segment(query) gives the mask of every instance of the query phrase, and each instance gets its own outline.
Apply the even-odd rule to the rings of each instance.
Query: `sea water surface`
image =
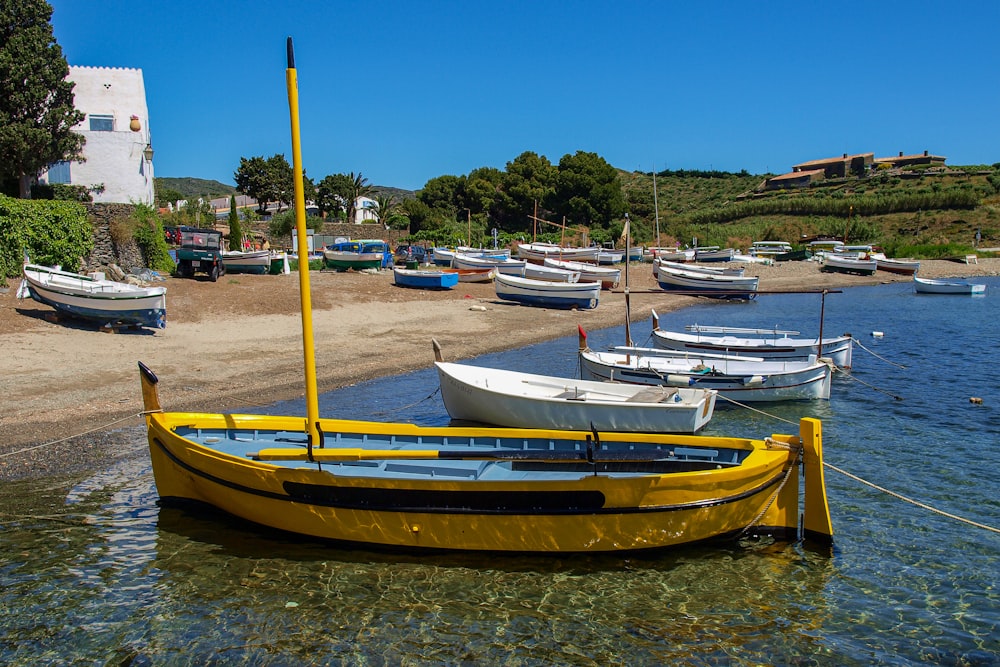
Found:
[[[768,665],[1000,665],[1000,535],[954,517],[1000,528],[1000,349],[995,342],[1000,318],[1000,279],[988,277],[985,297],[915,295],[907,283],[848,289],[825,297],[824,335],[851,332],[858,340],[852,372],[835,377],[831,400],[763,406],[763,412],[720,406],[705,433],[759,436],[796,428],[788,423],[808,414],[823,418],[827,463],[885,489],[881,491],[827,468],[827,485],[836,536],[832,551],[797,543],[747,542],[642,555],[537,557],[464,555],[421,556],[339,548],[261,529],[206,510],[159,507],[148,459],[140,457],[98,471],[73,487],[56,511],[13,515],[4,509],[12,498],[53,493],[49,481],[7,484],[0,492],[0,602],[0,664],[67,664],[371,665],[426,664],[585,665],[627,664]],[[433,369],[347,387],[321,397],[322,415],[447,424]],[[821,300],[817,294],[764,295],[751,304],[704,303],[660,318],[664,329],[699,324],[795,329],[817,335]],[[564,339],[473,359],[469,363],[564,376],[577,375],[575,330]],[[594,349],[624,342],[624,327],[586,332]],[[268,406],[266,413],[305,413],[302,400]],[[660,296],[633,295],[632,310],[655,308]],[[630,327],[635,344],[648,344],[649,322]],[[143,428],[126,431],[144,441]]]

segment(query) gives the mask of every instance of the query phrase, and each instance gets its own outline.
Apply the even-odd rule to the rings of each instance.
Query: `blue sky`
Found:
[[[211,178],[230,184],[241,157],[291,155],[285,76],[285,39],[295,42],[304,166],[315,181],[331,173],[361,172],[371,184],[418,189],[434,176],[466,174],[481,166],[500,168],[526,150],[543,155],[556,164],[564,154],[591,151],[625,170],[699,169],[783,173],[800,161],[868,151],[880,156],[927,151],[947,157],[950,165],[1000,162],[1000,1],[691,2],[645,1],[390,2],[107,0],[97,5],[79,0],[52,0],[54,33],[70,65],[142,68],[158,176]]]

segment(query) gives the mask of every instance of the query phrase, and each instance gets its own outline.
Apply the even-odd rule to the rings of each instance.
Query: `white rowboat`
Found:
[[[444,405],[452,419],[523,428],[547,428],[625,432],[694,433],[705,427],[712,417],[717,394],[713,391],[689,388],[654,387],[554,377],[436,361]]]

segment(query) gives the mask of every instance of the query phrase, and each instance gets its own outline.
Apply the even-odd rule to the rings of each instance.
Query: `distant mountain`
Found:
[[[215,180],[202,179],[190,177],[156,177],[154,181],[157,201],[173,201],[179,199],[195,199],[199,197],[209,199],[228,196],[237,192],[233,185],[228,185]]]
[[[238,193],[235,186],[225,184],[215,180],[202,179],[191,177],[155,177],[155,184],[157,202],[175,201],[179,199],[194,199],[201,197],[208,199],[223,197]],[[415,197],[414,191],[386,186],[374,185],[373,189],[375,194],[392,195],[398,201]]]

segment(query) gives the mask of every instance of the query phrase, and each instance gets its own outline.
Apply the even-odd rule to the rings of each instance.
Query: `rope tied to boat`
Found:
[[[801,463],[802,448],[801,443],[797,444],[792,444],[780,443],[784,449],[792,450],[797,452],[795,459],[789,462],[784,473],[782,480],[777,489],[773,492],[765,505],[761,510],[740,532],[735,539],[738,540],[759,523],[775,501],[790,478],[792,471]],[[765,442],[771,441],[771,438],[767,438]]]
[[[144,411],[118,419],[108,423],[79,433],[29,447],[1,454],[0,458],[6,458],[13,455],[25,453],[57,444],[98,431],[105,430],[119,423],[123,422],[155,412],[164,412],[160,409],[156,410]]]
[[[876,358],[888,364],[896,367],[902,369],[908,368],[904,365],[893,362],[881,356],[870,349],[864,346],[856,337],[852,337],[855,344]]]

